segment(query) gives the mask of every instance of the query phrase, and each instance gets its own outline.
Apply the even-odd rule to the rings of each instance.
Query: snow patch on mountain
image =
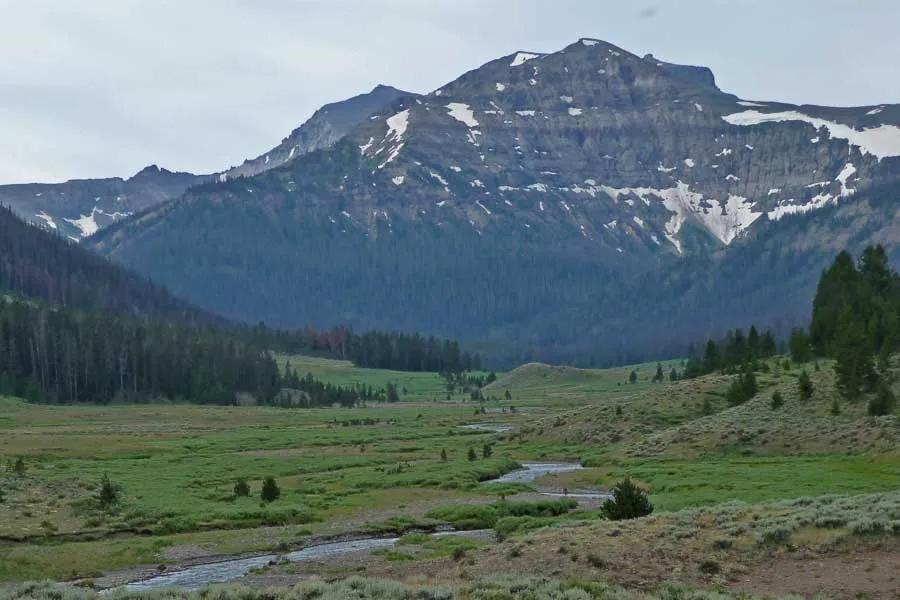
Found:
[[[96,220],[96,217],[103,216],[115,221],[121,218],[132,216],[130,212],[117,212],[108,213],[95,206],[89,215],[81,214],[78,219],[71,219],[65,218],[64,220],[78,228],[81,233],[81,238],[89,237],[98,231],[100,227]]]
[[[522,52],[518,52],[515,56],[513,60],[510,64],[511,67],[515,67],[520,66],[526,62],[533,59],[537,58],[541,55],[534,53]]]
[[[844,198],[848,197],[854,194],[856,190],[847,186],[848,179],[857,171],[855,166],[851,163],[847,163],[838,175],[835,180],[841,184],[841,197]]]
[[[793,204],[793,199],[786,200],[781,202],[772,210],[767,213],[768,218],[773,221],[777,221],[787,215],[798,214],[802,214],[820,209],[837,201],[831,193],[822,193],[816,195],[808,202],[804,204]]]
[[[446,107],[450,116],[468,126],[469,128],[478,127],[479,123],[475,117],[474,112],[467,103],[451,102]]]
[[[728,245],[739,235],[753,224],[763,213],[753,211],[754,203],[742,196],[730,195],[724,203],[711,198],[705,199],[702,193],[691,191],[689,185],[678,180],[675,187],[665,189],[647,188],[615,188],[600,185],[600,189],[616,201],[622,196],[635,195],[647,205],[651,196],[661,199],[665,208],[673,214],[665,225],[667,239],[673,244],[678,251],[682,251],[680,242],[676,237],[685,222],[691,217],[696,218],[707,230],[724,244]]]
[[[724,116],[721,118],[732,125],[743,126],[750,126],[774,122],[797,121],[808,123],[816,129],[826,128],[832,137],[847,140],[849,145],[858,147],[863,154],[871,154],[877,157],[879,161],[885,157],[900,156],[900,127],[884,124],[871,128],[859,130],[848,125],[811,116],[795,111],[786,111],[771,113],[765,113],[754,110],[749,110]]]
[[[51,216],[46,214],[46,212],[42,211],[34,215],[37,217],[45,221],[47,226],[54,230],[58,228],[54,220]]]
[[[385,140],[398,142],[402,140],[404,135],[408,129],[410,110],[406,109],[386,119],[386,122],[388,126],[388,131],[385,137]]]

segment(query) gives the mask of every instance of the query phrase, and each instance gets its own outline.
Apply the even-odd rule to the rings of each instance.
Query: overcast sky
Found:
[[[148,163],[193,172],[216,172],[271,148],[322,104],[367,91],[380,82],[416,92],[428,92],[489,60],[519,50],[554,51],[583,36],[601,38],[640,55],[650,52],[667,61],[711,66],[721,87],[744,98],[833,105],[861,105],[900,101],[900,2],[893,0],[519,0],[4,0],[0,2],[0,183],[62,180],[79,177],[130,176]]]

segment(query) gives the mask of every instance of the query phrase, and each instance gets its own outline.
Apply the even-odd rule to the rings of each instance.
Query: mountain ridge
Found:
[[[728,282],[716,278],[716,268],[726,273],[794,228],[798,217],[819,235],[802,237],[806,246],[795,250],[786,238],[772,258],[786,287],[753,279],[767,291],[752,295],[757,325],[776,317],[766,301],[788,299],[786,313],[801,316],[812,284],[795,269],[819,267],[832,238],[847,239],[825,215],[850,215],[878,195],[877,222],[858,225],[864,236],[895,236],[889,207],[880,196],[893,193],[900,169],[894,142],[897,108],[803,108],[784,103],[749,101],[719,90],[705,68],[677,65],[634,54],[599,40],[582,39],[553,54],[517,52],[490,61],[424,96],[398,98],[333,145],[251,178],[199,185],[181,199],[122,223],[91,241],[98,250],[167,283],[190,298],[239,319],[264,318],[280,325],[345,323],[362,328],[410,329],[483,342],[485,353],[505,344],[515,346],[516,360],[594,358],[601,362],[625,357],[627,339],[641,339],[634,352],[648,354],[653,346],[675,348],[689,336],[713,335],[740,300],[695,298],[697,314],[680,316],[681,324],[664,312],[684,294],[728,294]],[[639,305],[650,315],[661,311],[671,332],[655,333],[649,324],[634,325]],[[586,326],[608,330],[612,340],[578,341]],[[649,286],[661,286],[669,296],[644,300]],[[788,248],[805,256],[798,261],[785,255]],[[715,313],[704,317],[704,300]]]
[[[0,205],[9,206],[21,217],[34,224],[56,232],[77,242],[118,221],[146,211],[165,202],[179,197],[191,187],[218,178],[223,181],[232,178],[259,174],[321,147],[329,147],[342,137],[347,130],[396,97],[415,95],[386,85],[378,85],[371,92],[324,105],[312,117],[296,128],[280,144],[257,158],[245,160],[243,164],[217,173],[202,175],[167,170],[155,164],[148,165],[130,177],[119,177],[74,179],[54,184],[36,183],[0,185]]]

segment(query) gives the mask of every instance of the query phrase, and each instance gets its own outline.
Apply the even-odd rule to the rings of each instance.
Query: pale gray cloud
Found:
[[[748,98],[839,105],[857,105],[900,101],[900,39],[895,30],[900,21],[900,4],[890,0],[656,0],[642,4],[598,0],[82,0],[0,0],[0,183],[133,174],[149,162],[172,169],[212,173],[271,147],[322,104],[347,97],[384,83],[414,91],[429,91],[493,58],[521,49],[553,52],[581,36],[600,37],[638,54],[650,52],[664,60],[711,66],[722,88]]]

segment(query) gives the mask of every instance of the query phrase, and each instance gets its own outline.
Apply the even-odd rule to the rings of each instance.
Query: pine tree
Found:
[[[482,458],[487,459],[491,457],[492,455],[492,446],[489,444],[484,444],[482,450]]]
[[[674,367],[670,370],[669,379],[672,383],[678,380],[678,373]]]
[[[784,401],[783,397],[780,392],[776,390],[773,394],[771,400],[770,405],[772,409],[777,409],[784,405]]]
[[[101,480],[100,487],[98,493],[97,500],[99,505],[102,510],[109,510],[118,504],[121,496],[121,489],[118,485],[111,482],[107,474],[104,474]]]
[[[873,357],[869,349],[865,335],[859,323],[846,313],[844,313],[837,336],[830,346],[836,359],[835,370],[837,377],[837,385],[843,397],[849,401],[857,401],[867,387],[872,388],[875,377]]]
[[[658,362],[655,376],[654,377],[654,381],[658,382],[662,382],[664,380],[664,376],[663,369],[661,363]]]
[[[245,497],[249,496],[251,492],[250,487],[246,480],[241,478],[235,483],[234,487],[233,492],[236,497]]]
[[[634,370],[632,370],[629,376],[629,382],[633,384],[637,382],[638,378],[637,372]]]
[[[613,487],[613,498],[605,501],[600,509],[605,517],[611,520],[633,519],[652,514],[653,507],[648,498],[646,492],[632,482],[630,478],[626,478]]]
[[[266,503],[272,503],[280,497],[280,489],[273,477],[270,476],[265,478],[262,487],[260,496],[262,501]]]
[[[807,372],[803,369],[798,379],[798,384],[800,399],[803,401],[808,401],[813,397],[814,389],[812,382]]]
[[[21,456],[15,462],[12,470],[15,475],[19,477],[23,477],[27,470],[24,460]]]
[[[870,401],[866,410],[870,416],[885,416],[893,413],[896,405],[896,398],[890,386],[886,383],[882,383],[879,387],[877,393]]]
[[[718,345],[713,340],[709,340],[706,345],[703,360],[702,367],[704,373],[710,373],[718,370],[721,366],[721,357]]]
[[[812,349],[810,339],[804,329],[798,327],[793,329],[789,341],[789,347],[791,355],[793,361],[799,363],[805,363],[812,359]]]
[[[468,452],[468,459],[469,461],[473,461],[477,460],[477,455],[475,450],[473,447],[469,447]]]
[[[755,325],[751,325],[747,338],[747,349],[749,358],[754,359],[762,357],[761,346],[761,339],[757,329],[756,329]]]
[[[440,457],[442,462],[447,462],[448,459],[446,449],[442,449],[441,452]]]

